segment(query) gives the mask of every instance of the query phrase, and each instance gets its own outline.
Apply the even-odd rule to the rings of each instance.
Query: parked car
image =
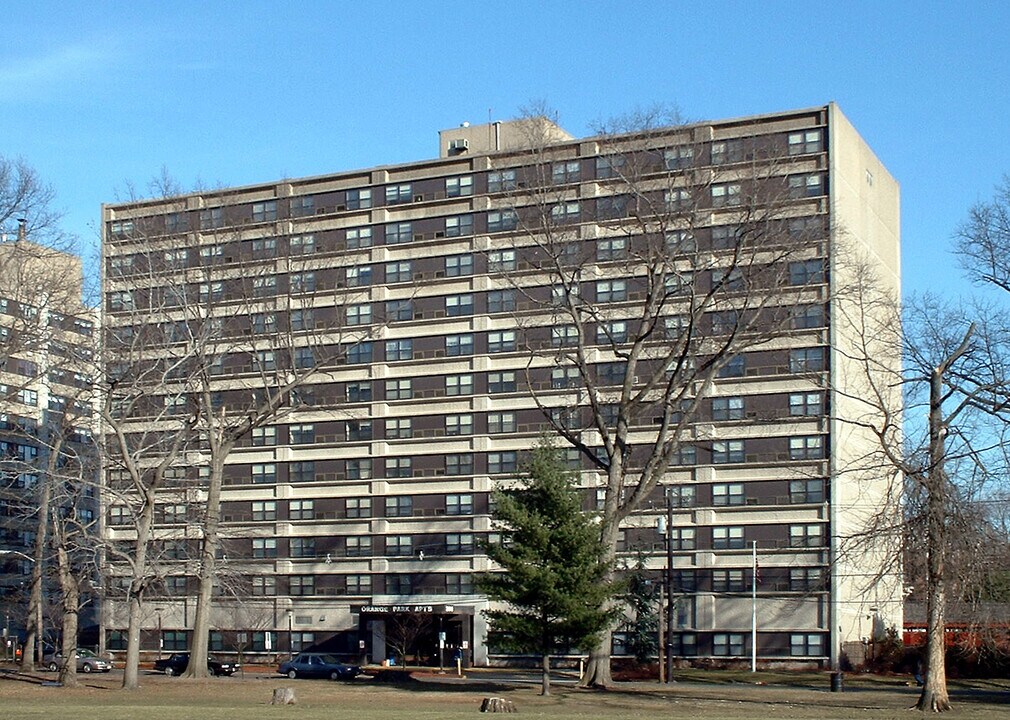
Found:
[[[182,674],[188,666],[190,659],[190,653],[174,653],[167,658],[155,660],[154,667],[155,671],[161,671],[170,676]],[[231,676],[241,668],[240,663],[222,662],[209,656],[207,666],[212,675],[219,676]]]
[[[277,671],[292,679],[299,678],[328,678],[334,680],[351,680],[361,673],[361,667],[354,665],[344,664],[332,655],[321,653],[301,653],[280,665]]]
[[[100,672],[109,672],[114,667],[110,661],[100,657],[92,651],[84,648],[75,649],[76,667],[77,672],[87,673]],[[56,671],[64,664],[61,651],[51,654],[45,655],[43,659],[44,666],[51,671]]]

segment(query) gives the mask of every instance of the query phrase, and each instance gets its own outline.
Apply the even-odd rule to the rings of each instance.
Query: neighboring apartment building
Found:
[[[0,597],[5,618],[4,633],[12,639],[8,651],[13,650],[13,638],[24,631],[34,559],[40,494],[54,448],[61,447],[64,459],[55,473],[61,489],[52,491],[53,505],[74,505],[83,524],[94,523],[98,505],[96,463],[89,459],[84,467],[68,457],[93,459],[91,435],[91,385],[93,313],[83,306],[81,264],[76,256],[32,243],[27,237],[22,222],[16,236],[0,241],[0,455]],[[43,625],[49,633],[60,620],[56,603],[45,603]],[[82,617],[83,626],[96,621],[86,608]],[[47,564],[53,557],[48,547],[42,557]],[[46,639],[51,643],[56,635],[52,632]],[[47,594],[52,588],[47,579],[45,586]]]
[[[836,106],[577,140],[544,119],[463,127],[441,133],[439,159],[103,207],[105,326],[111,347],[134,348],[146,336],[145,359],[160,358],[161,385],[149,387],[152,406],[125,420],[139,434],[159,428],[172,437],[208,410],[235,418],[311,367],[282,412],[244,436],[227,458],[221,518],[220,586],[212,622],[211,650],[278,655],[316,644],[379,661],[397,644],[431,655],[439,630],[474,663],[490,659],[474,576],[489,568],[478,544],[492,533],[489,492],[520,470],[523,454],[546,429],[564,428],[591,448],[603,443],[585,406],[595,392],[599,422],[608,424],[613,393],[646,380],[627,377],[626,354],[639,335],[647,349],[640,371],[645,379],[678,338],[698,335],[698,355],[684,359],[690,389],[674,396],[689,426],[658,487],[624,522],[618,553],[630,566],[641,553],[657,580],[664,575],[667,540],[674,556],[669,580],[678,600],[674,652],[683,658],[749,659],[753,581],[757,580],[757,656],[764,661],[824,663],[886,625],[900,627],[900,582],[839,551],[839,542],[874,511],[887,479],[844,475],[848,460],[864,456],[874,440],[845,421],[853,392],[845,345],[853,341],[834,321],[845,299],[833,293],[855,275],[839,258],[870,256],[885,287],[898,290],[898,187]],[[200,546],[207,438],[196,437],[174,463],[156,513],[155,570],[142,642],[147,651],[188,648],[194,605],[193,560]],[[123,648],[126,607],[115,591],[123,567],[111,564],[105,622],[108,648]],[[566,454],[586,490],[587,508],[604,499],[605,471],[576,450]],[[106,537],[124,545],[134,537],[129,506],[109,495]],[[629,442],[646,449],[663,412],[637,415]],[[669,539],[654,529],[669,502],[673,507]],[[113,462],[106,477],[113,486],[124,477]],[[658,321],[642,335],[640,321],[652,312]],[[658,281],[663,299],[647,306]],[[751,572],[755,544],[760,578]]]

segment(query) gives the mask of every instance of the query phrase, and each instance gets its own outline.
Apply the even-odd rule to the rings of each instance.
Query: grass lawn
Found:
[[[810,675],[815,685],[775,684],[781,679],[802,680],[805,676],[758,674],[759,681],[772,684],[756,685],[750,674],[712,673],[685,676],[685,682],[664,689],[657,684],[629,683],[607,692],[583,691],[568,687],[557,688],[551,697],[539,698],[535,685],[505,686],[481,681],[476,672],[469,681],[449,683],[428,679],[395,686],[363,679],[350,683],[247,676],[194,681],[142,674],[142,688],[133,692],[120,690],[121,675],[117,672],[110,675],[80,677],[80,688],[45,687],[38,680],[53,680],[52,674],[40,674],[30,681],[8,674],[0,675],[0,717],[29,720],[270,720],[274,718],[374,720],[392,718],[411,720],[475,718],[482,698],[493,694],[513,700],[522,716],[560,720],[698,718],[737,720],[769,720],[851,718],[881,719],[917,717],[907,710],[917,698],[916,688],[903,686],[904,678],[846,678],[846,693],[828,693],[824,676]],[[1010,716],[1010,684],[1006,680],[955,686],[955,711],[944,717],[1003,720]],[[273,688],[294,687],[298,700],[297,706],[270,706]]]

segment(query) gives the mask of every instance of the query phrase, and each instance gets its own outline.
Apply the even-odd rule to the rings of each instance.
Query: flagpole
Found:
[[[751,673],[756,672],[757,646],[757,594],[756,590],[757,582],[757,564],[756,541],[752,541],[752,612],[751,635]]]

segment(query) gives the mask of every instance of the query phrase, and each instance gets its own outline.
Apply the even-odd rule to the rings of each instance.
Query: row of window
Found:
[[[758,652],[762,657],[787,655],[798,658],[822,658],[825,654],[825,635],[821,633],[791,633],[788,637],[788,648],[782,647],[777,643],[772,647],[764,648],[759,643]],[[750,657],[750,647],[751,637],[749,633],[713,633],[707,638],[712,657]],[[676,632],[671,637],[671,651],[675,657],[696,657],[704,655],[699,650],[699,644],[707,637],[692,632]],[[634,654],[629,650],[627,633],[619,632],[614,634],[612,650],[614,655],[627,655]]]

